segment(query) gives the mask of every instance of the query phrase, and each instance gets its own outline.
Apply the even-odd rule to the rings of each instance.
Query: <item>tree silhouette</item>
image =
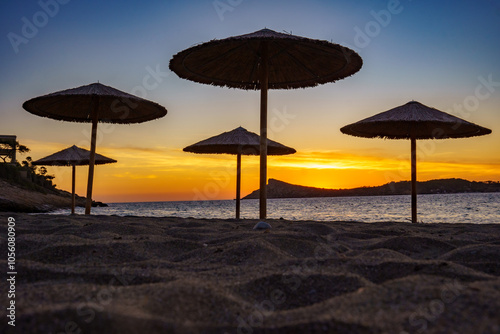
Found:
[[[15,151],[17,151],[22,154],[31,151],[28,147],[24,145],[20,145],[18,141],[15,142],[15,147],[13,147],[12,142],[7,140],[4,140],[0,139],[0,150],[4,151],[5,153],[1,155],[0,156],[0,157],[3,161],[5,164],[7,158],[11,158],[12,160],[14,150]],[[15,163],[15,160],[11,162]]]

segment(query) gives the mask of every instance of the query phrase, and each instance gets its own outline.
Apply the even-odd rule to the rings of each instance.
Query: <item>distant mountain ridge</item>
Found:
[[[267,198],[296,198],[319,197],[363,196],[396,195],[405,195],[411,193],[411,186],[410,181],[391,182],[380,186],[368,187],[362,187],[350,189],[331,189],[319,188],[296,185],[273,179],[269,179],[267,190]],[[417,182],[417,188],[418,194],[462,193],[477,192],[500,192],[500,182],[489,181],[485,182],[479,182],[453,178],[454,179],[440,179],[421,182]],[[254,199],[259,198],[259,190],[256,190],[242,199]]]

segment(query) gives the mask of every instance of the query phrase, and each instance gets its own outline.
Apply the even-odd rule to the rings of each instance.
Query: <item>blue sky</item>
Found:
[[[369,150],[380,149],[380,155],[397,156],[406,153],[406,143],[357,139],[342,135],[338,129],[344,125],[400,105],[413,99],[493,129],[492,135],[467,141],[444,141],[429,159],[459,151],[467,160],[499,161],[500,86],[494,86],[488,97],[459,116],[457,107],[469,101],[482,79],[500,83],[500,0],[440,1],[409,0],[393,1],[268,1],[252,0],[188,1],[88,1],[77,0],[7,1],[0,3],[0,56],[1,60],[0,91],[0,133],[16,135],[33,149],[32,156],[39,159],[54,150],[85,142],[90,125],[78,123],[64,123],[31,115],[20,107],[24,101],[37,96],[98,81],[130,93],[136,93],[150,71],[161,72],[156,89],[148,90],[145,97],[168,108],[167,116],[157,121],[134,125],[120,125],[106,129],[99,146],[105,149],[159,147],[176,161],[182,158],[178,150],[197,141],[241,125],[258,133],[259,93],[201,85],[180,79],[167,68],[172,55],[197,43],[252,32],[265,27],[306,37],[330,41],[351,47],[360,54],[364,62],[363,68],[351,78],[313,88],[285,91],[270,91],[269,108],[279,113],[285,111],[294,116],[283,131],[275,131],[272,138],[303,151]],[[38,30],[27,38],[22,34],[26,20]],[[12,47],[12,34],[25,38],[27,43]]]

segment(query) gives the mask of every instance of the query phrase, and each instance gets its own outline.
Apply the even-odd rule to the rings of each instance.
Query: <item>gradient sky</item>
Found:
[[[33,150],[28,155],[36,160],[74,144],[89,149],[90,124],[62,122],[35,116],[22,109],[22,103],[30,98],[99,81],[126,92],[142,96],[166,107],[169,113],[162,119],[135,125],[99,125],[97,152],[118,160],[117,164],[96,166],[93,199],[110,202],[214,199],[234,199],[236,157],[224,155],[198,155],[182,152],[182,148],[208,137],[242,126],[253,132],[259,133],[259,93],[204,85],[181,79],[167,68],[172,55],[195,44],[267,28],[310,38],[332,41],[352,48],[363,57],[364,67],[351,78],[313,88],[269,92],[269,137],[297,150],[295,156],[269,157],[268,177],[292,183],[327,188],[344,188],[379,185],[410,178],[410,141],[355,138],[339,132],[340,127],[414,100],[492,129],[491,135],[476,138],[418,141],[418,180],[459,177],[479,181],[500,180],[500,0],[440,1],[411,0],[391,1],[267,1],[255,0],[183,1],[102,1],[64,0],[19,1],[7,0],[0,3],[0,65],[0,134],[17,135],[19,141]],[[243,157],[242,195],[258,188],[258,157]],[[70,190],[71,168],[47,167],[59,188]],[[77,167],[77,193],[85,195],[87,167]],[[152,70],[160,73],[154,89],[142,90],[143,82]]]

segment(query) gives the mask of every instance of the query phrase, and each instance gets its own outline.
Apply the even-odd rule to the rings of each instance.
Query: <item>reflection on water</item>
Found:
[[[350,197],[319,198],[268,199],[268,218],[273,219],[283,218],[289,220],[319,220],[375,222],[380,221],[410,221],[411,210],[410,195],[392,196]],[[500,223],[500,193],[476,193],[472,194],[446,194],[418,195],[418,220],[427,223]],[[235,218],[235,201],[229,200],[216,201],[151,202],[133,203],[110,203],[109,207],[99,208],[92,208],[92,214],[128,216],[153,216],[162,217],[166,216],[204,218]],[[258,219],[258,200],[241,200],[241,218]],[[59,210],[52,214],[69,214],[71,210]],[[84,214],[84,208],[77,208],[76,213]]]

